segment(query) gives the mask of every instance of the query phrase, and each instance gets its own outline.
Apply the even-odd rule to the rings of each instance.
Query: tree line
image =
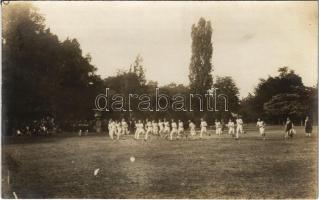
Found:
[[[228,76],[224,77],[213,76],[212,56],[213,51],[211,22],[202,18],[191,27],[192,51],[189,68],[190,85],[185,85],[173,83],[159,87],[156,81],[148,80],[145,76],[145,70],[142,57],[138,55],[131,65],[125,70],[120,71],[115,75],[103,79],[96,72],[97,68],[91,64],[91,58],[90,54],[84,55],[77,39],[68,38],[62,41],[46,27],[45,20],[36,7],[29,3],[12,3],[3,7],[2,54],[2,118],[4,130],[8,130],[21,122],[43,117],[50,116],[55,118],[62,123],[69,120],[88,119],[94,119],[94,100],[97,94],[105,92],[105,88],[111,88],[110,93],[126,94],[131,93],[140,93],[149,94],[153,99],[156,87],[168,95],[181,94],[187,96],[190,92],[203,94],[213,87],[218,88],[218,92],[228,95],[229,111],[207,112],[178,112],[171,110],[167,112],[147,112],[137,111],[126,113],[113,112],[101,113],[103,118],[128,118],[132,119],[143,118],[178,118],[183,120],[192,119],[197,120],[201,117],[205,117],[208,121],[217,118],[227,119],[235,114],[241,114],[246,121],[255,121],[259,116],[272,123],[281,123],[287,115],[301,121],[306,115],[316,116],[317,110],[317,87],[307,87],[303,85],[301,77],[287,67],[280,68],[278,76],[260,80],[253,93],[240,101],[239,90],[232,78]],[[195,103],[195,107],[200,105]]]

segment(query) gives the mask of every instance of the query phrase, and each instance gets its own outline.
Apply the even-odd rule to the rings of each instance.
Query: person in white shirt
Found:
[[[265,141],[265,135],[266,137],[265,132],[265,125],[264,121],[263,121],[259,118],[256,124],[256,125],[259,129],[260,134],[263,138]]]
[[[174,139],[173,138],[173,135],[178,133],[176,121],[175,123],[174,119],[171,120],[171,125],[172,129],[170,133],[170,140]]]
[[[158,124],[154,119],[152,122],[152,126],[153,134],[158,136],[159,132]]]
[[[113,121],[111,118],[108,123],[108,130],[110,138],[113,140],[113,137],[115,133],[115,129],[114,126]]]
[[[217,135],[221,135],[222,131],[222,127],[220,121],[216,119],[215,122],[216,133]]]
[[[152,127],[152,122],[147,120],[146,121],[146,130],[147,128],[144,140],[146,141],[148,139],[148,135],[152,133],[153,132]]]
[[[116,124],[117,126],[116,121],[114,121],[112,122],[113,136],[116,136],[117,134],[117,128]]]
[[[159,135],[162,136],[164,132],[164,124],[161,120],[160,118],[158,122],[159,131]]]
[[[204,133],[207,134],[207,125],[206,121],[202,118],[201,117],[201,121],[200,125],[201,129],[200,134],[200,138],[202,138]]]
[[[117,140],[119,140],[119,138],[122,133],[122,129],[121,122],[116,121],[116,126],[115,124],[116,128],[116,132]]]
[[[229,119],[229,121],[227,125],[228,129],[228,134],[234,136],[235,132],[235,123],[231,120],[233,119]]]
[[[164,121],[164,137],[165,139],[169,137],[170,133],[170,125],[168,121],[167,122],[165,118]]]
[[[124,135],[128,135],[129,134],[128,125],[124,118],[123,117],[121,124],[122,122],[122,134]]]
[[[236,126],[237,124],[236,133],[236,139],[240,138],[239,137],[239,133],[241,133],[242,135],[243,131],[243,119],[242,121],[241,117],[238,117],[236,120]]]
[[[139,135],[142,134],[144,134],[145,133],[144,128],[144,126],[142,122],[140,121],[142,120],[138,120],[138,123],[136,123],[136,126],[135,139],[139,139]]]
[[[195,123],[194,123],[190,120],[189,119],[189,124],[190,134],[191,136],[195,136],[196,134],[196,129],[195,131],[196,127]]]
[[[182,135],[184,135],[184,125],[182,121],[180,120],[178,120],[178,138]]]

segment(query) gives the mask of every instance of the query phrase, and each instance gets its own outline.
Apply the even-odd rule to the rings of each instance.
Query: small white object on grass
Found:
[[[131,162],[134,162],[135,161],[135,157],[133,156],[131,156],[130,159]]]
[[[100,169],[98,168],[99,169],[95,169],[94,172],[94,176],[96,176],[99,172]]]
[[[18,200],[18,197],[14,191],[13,194],[16,200],[17,198]]]

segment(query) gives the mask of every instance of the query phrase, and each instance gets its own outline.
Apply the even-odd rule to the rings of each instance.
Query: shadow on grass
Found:
[[[64,139],[68,138],[77,137],[79,138],[78,134],[74,132],[64,132],[59,134],[55,134],[44,136],[2,136],[2,145],[20,144],[24,144],[43,143],[48,143],[57,142]],[[106,134],[88,133],[88,135],[81,136],[81,138],[96,137],[107,137],[108,135]]]

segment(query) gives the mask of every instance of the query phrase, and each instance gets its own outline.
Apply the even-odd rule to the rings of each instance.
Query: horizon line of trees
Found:
[[[3,6],[2,56],[2,99],[3,105],[2,116],[3,130],[7,131],[21,122],[48,116],[55,117],[59,122],[82,119],[93,119],[95,114],[93,110],[95,97],[99,94],[104,92],[106,87],[111,88],[110,93],[126,94],[131,93],[145,93],[154,98],[154,88],[158,87],[157,81],[147,80],[145,76],[145,70],[142,57],[138,55],[131,65],[125,70],[120,71],[115,75],[102,79],[96,72],[97,68],[91,64],[91,55],[83,55],[79,42],[75,39],[66,38],[63,42],[45,26],[45,19],[31,3],[15,3]],[[271,123],[282,123],[287,116],[299,121],[309,116],[317,121],[318,100],[317,87],[305,87],[301,77],[287,67],[279,68],[279,75],[260,80],[253,93],[240,101],[239,96],[239,90],[232,77],[227,76],[223,77],[213,76],[212,55],[213,51],[211,22],[201,17],[198,22],[191,27],[192,51],[189,68],[189,74],[190,84],[187,86],[180,84],[173,83],[160,87],[160,90],[169,95],[180,94],[184,95],[192,92],[202,94],[212,87],[218,88],[219,93],[228,95],[229,111],[215,112],[175,112],[171,110],[167,112],[145,112],[139,111],[127,113],[120,113],[116,112],[102,113],[102,118],[125,118],[129,119],[144,118],[178,118],[184,120],[190,119],[197,120],[201,117],[205,117],[209,121],[218,118],[227,120],[237,114],[243,115],[244,121],[251,122],[259,118]],[[195,103],[195,110],[199,105]]]

